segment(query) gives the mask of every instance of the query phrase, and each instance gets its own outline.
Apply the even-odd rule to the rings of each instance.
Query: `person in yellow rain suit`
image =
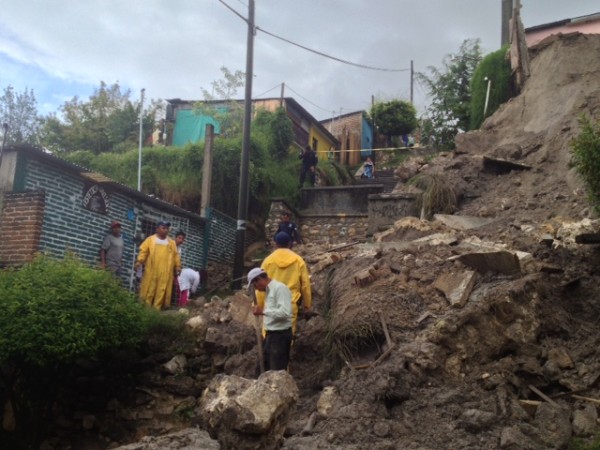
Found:
[[[143,241],[134,268],[136,270],[142,265],[144,265],[144,271],[141,283],[139,296],[146,304],[159,310],[170,306],[173,286],[174,277],[178,276],[181,271],[181,263],[179,254],[174,240],[168,237],[170,223],[162,221],[157,224],[156,233]]]
[[[297,320],[300,306],[306,311],[312,310],[312,295],[309,274],[306,264],[302,257],[289,248],[291,241],[290,235],[284,232],[278,232],[275,237],[275,243],[277,248],[263,261],[261,268],[267,273],[268,277],[283,283],[289,288],[292,294],[292,308],[293,312],[292,327],[292,332],[294,336],[296,332]],[[265,296],[264,292],[256,291],[257,305],[263,309]]]

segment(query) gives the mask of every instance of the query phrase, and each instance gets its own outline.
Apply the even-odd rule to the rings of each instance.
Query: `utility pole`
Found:
[[[510,28],[509,24],[512,16],[513,6],[513,0],[501,0],[501,47],[509,43],[510,39]]]
[[[413,99],[414,87],[414,67],[413,60],[411,60],[410,63],[410,103],[414,105]]]
[[[205,137],[204,156],[201,195],[200,213],[201,217],[207,219],[207,210],[210,206],[211,202],[212,167],[213,157],[214,135],[214,125],[208,123],[205,128]]]
[[[240,179],[236,235],[232,289],[239,290],[242,284],[241,281],[243,274],[243,262],[245,243],[245,235],[247,216],[249,191],[249,179],[248,174],[250,142],[251,109],[252,103],[253,58],[253,52],[255,28],[255,0],[249,0],[248,9],[249,9],[248,22],[246,70],[243,135],[241,164],[240,169]]]
[[[138,171],[137,190],[141,192],[141,168],[142,156],[143,134],[143,108],[145,88],[142,88],[141,91],[140,107],[139,120],[139,143],[138,166]]]
[[[2,158],[2,154],[3,154],[8,135],[9,126],[7,122],[2,124],[3,130],[2,143],[0,149],[0,166],[1,168]]]
[[[280,102],[280,107],[283,107],[284,102],[285,84],[283,81],[281,84]]]

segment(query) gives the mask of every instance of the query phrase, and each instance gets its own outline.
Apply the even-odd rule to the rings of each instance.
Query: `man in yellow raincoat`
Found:
[[[273,279],[285,284],[290,290],[292,294],[292,309],[293,313],[292,326],[292,334],[296,334],[297,321],[300,305],[306,312],[312,309],[312,295],[309,274],[306,264],[302,257],[289,248],[291,241],[290,235],[284,232],[278,232],[275,237],[275,243],[277,248],[263,261],[261,267],[267,274],[269,278]],[[256,291],[257,306],[264,308],[264,300],[265,296],[264,292]]]
[[[181,271],[181,263],[176,244],[174,240],[168,237],[170,223],[162,221],[157,224],[156,234],[149,237],[141,244],[139,254],[134,269],[136,270],[142,265],[144,265],[144,271],[141,283],[139,294],[146,304],[159,310],[170,306],[174,277],[178,276]]]

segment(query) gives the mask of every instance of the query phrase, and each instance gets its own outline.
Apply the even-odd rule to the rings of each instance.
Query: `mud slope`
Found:
[[[597,321],[600,316],[600,252],[596,246],[575,244],[574,235],[597,228],[580,182],[569,167],[570,141],[578,132],[578,119],[581,113],[600,119],[600,36],[574,34],[551,38],[532,50],[532,73],[521,94],[487,119],[481,130],[458,136],[456,153],[441,155],[422,167],[420,172],[441,174],[455,188],[461,200],[456,214],[494,219],[489,224],[473,229],[455,229],[437,221],[417,225],[406,219],[374,239],[388,244],[345,253],[342,261],[312,276],[320,293],[316,307],[322,310],[322,333],[310,332],[300,336],[295,364],[300,385],[316,393],[302,400],[297,415],[299,422],[319,406],[320,417],[311,436],[289,436],[284,448],[474,449],[479,448],[533,449],[566,448],[570,439],[598,433],[596,404],[573,396],[574,390],[589,398],[599,398],[600,359]],[[493,250],[501,257],[514,254],[517,270],[466,263],[467,256]],[[337,360],[339,371],[328,381],[310,358],[302,359],[312,349],[322,349],[330,366]],[[450,307],[449,280],[460,280],[464,303]],[[421,236],[441,232],[447,239],[406,242],[403,238],[411,227]]]

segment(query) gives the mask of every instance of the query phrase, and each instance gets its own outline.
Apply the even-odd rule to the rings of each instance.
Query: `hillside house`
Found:
[[[526,28],[525,32],[528,48],[535,45],[550,35],[578,32],[585,34],[600,34],[600,12],[592,14],[553,22]]]
[[[345,165],[356,165],[360,163],[362,159],[372,155],[373,143],[373,128],[367,119],[367,115],[365,111],[355,111],[325,120],[320,123],[340,142],[339,151],[335,152],[335,160]]]
[[[123,280],[131,289],[133,285],[133,266],[137,252],[137,245],[146,237],[154,233],[158,220],[171,222],[171,235],[182,229],[187,235],[181,260],[184,266],[205,269],[209,263],[231,264],[233,260],[236,224],[235,220],[211,208],[204,217],[130,188],[99,174],[30,146],[8,146],[4,151],[0,163],[0,228],[3,238],[0,242],[0,266],[20,265],[30,261],[39,251],[59,258],[70,252],[92,265],[99,264],[99,251],[103,238],[109,232],[111,221],[116,220],[121,223],[125,246]]]
[[[294,144],[298,149],[302,149],[309,145],[317,152],[320,159],[326,159],[328,151],[332,148],[337,149],[339,145],[338,140],[317,120],[292,98],[288,97],[278,98],[254,99],[252,103],[253,113],[261,109],[273,112],[280,107],[284,108],[293,125],[294,137]],[[167,144],[182,146],[190,142],[204,141],[205,124],[210,123],[215,124],[215,133],[219,132],[218,124],[213,118],[194,111],[194,104],[198,102],[178,99],[169,99],[167,109],[167,123],[171,125],[166,129],[173,129],[172,133],[167,135]],[[222,101],[210,102],[218,107],[226,107],[226,103]],[[243,104],[243,99],[237,101]]]

